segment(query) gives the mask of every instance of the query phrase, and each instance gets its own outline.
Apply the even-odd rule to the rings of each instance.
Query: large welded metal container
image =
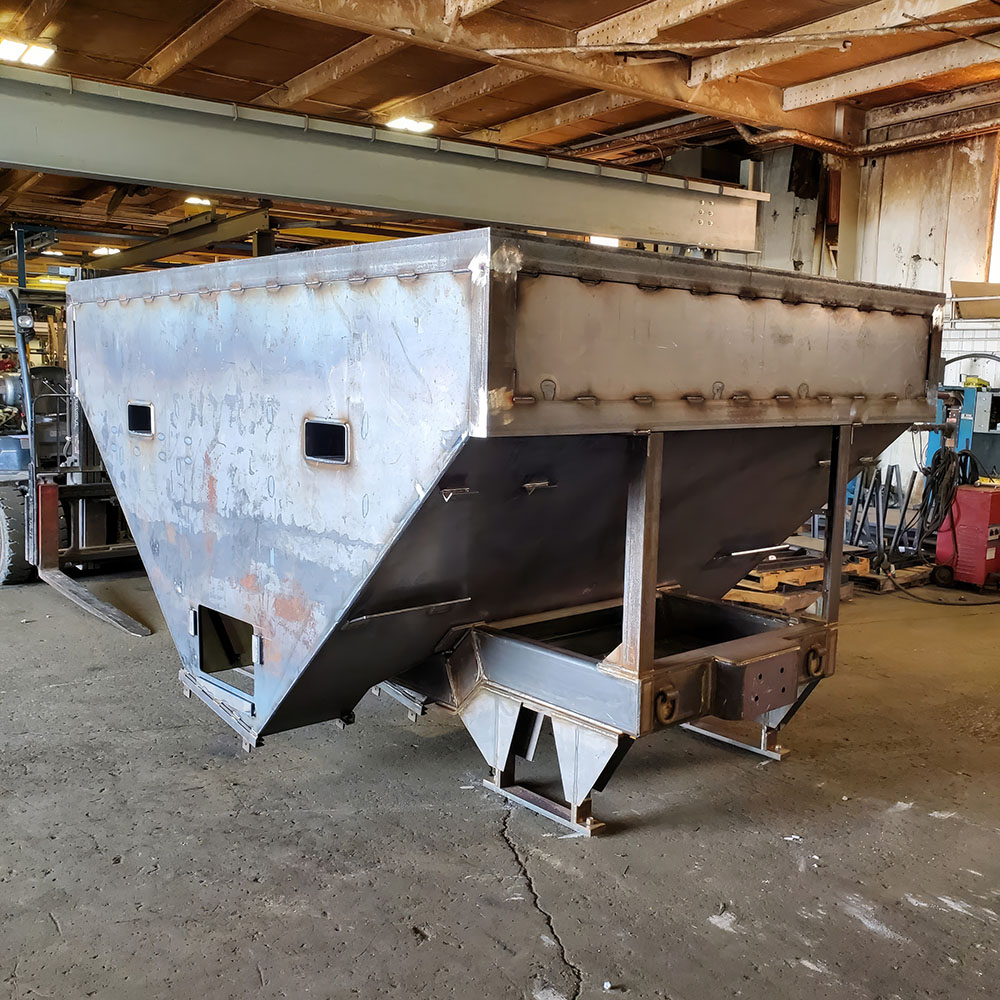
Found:
[[[831,468],[844,474],[881,450],[912,422],[931,417],[939,347],[933,295],[485,230],[99,279],[68,286],[75,383],[179,653],[184,683],[252,743],[266,733],[330,719],[346,719],[368,688],[405,673],[414,688],[432,689],[429,663],[450,692],[435,698],[470,716],[457,675],[470,627],[561,618],[571,609],[617,616],[617,625],[588,620],[589,646],[564,639],[557,647],[586,658],[597,688],[573,681],[574,691],[527,691],[547,670],[522,658],[528,676],[496,684],[497,698],[521,691],[509,729],[527,705],[612,735],[636,736],[660,723],[722,712],[747,692],[724,695],[718,657],[698,696],[671,682],[672,715],[654,711],[657,692],[642,678],[654,668],[615,654],[615,629],[629,637],[630,573],[653,583],[659,627],[682,635],[680,594],[715,601],[831,496]],[[752,647],[773,622],[740,630],[719,610],[716,628],[688,629],[701,638],[670,646],[655,636],[657,658],[747,636]],[[758,713],[794,702],[802,684],[792,686],[760,704]],[[494,698],[491,764],[504,765],[495,737],[506,728]],[[630,526],[645,489],[639,549]],[[609,679],[628,685],[621,703],[606,688]],[[824,633],[820,648],[832,670],[832,640]],[[480,658],[473,669],[481,682],[490,673]],[[575,676],[564,661],[553,677]],[[701,604],[686,616],[705,623]]]

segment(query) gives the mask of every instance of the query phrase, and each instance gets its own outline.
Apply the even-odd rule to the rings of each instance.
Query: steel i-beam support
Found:
[[[839,614],[846,520],[846,493],[850,475],[851,441],[852,431],[849,426],[837,426],[832,433],[830,474],[825,536],[825,564],[822,608],[824,620],[831,624],[839,621]]]
[[[658,560],[664,438],[662,432],[635,436],[630,442],[630,477],[627,503],[622,643],[616,658],[620,666],[642,675],[652,672],[653,667],[658,576]]]

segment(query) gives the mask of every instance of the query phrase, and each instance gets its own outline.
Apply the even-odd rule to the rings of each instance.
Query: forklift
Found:
[[[61,326],[51,319],[66,308],[63,292],[7,287],[0,289],[0,302],[6,302],[13,322],[14,348],[0,351],[0,584],[25,583],[37,577],[94,616],[137,637],[151,635],[150,630],[118,609],[99,599],[65,570],[82,571],[117,560],[136,559],[137,552],[113,488],[70,383],[65,354],[65,341],[53,335]],[[45,364],[31,365],[31,346],[43,317],[51,330]]]

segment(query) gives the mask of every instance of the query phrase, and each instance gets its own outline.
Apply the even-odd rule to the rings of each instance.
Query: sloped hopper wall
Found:
[[[139,297],[128,304],[88,305],[76,321],[76,372],[80,397],[183,664],[191,672],[199,669],[199,642],[190,629],[190,610],[202,605],[253,625],[263,636],[263,664],[255,671],[253,724],[266,720],[339,618],[410,512],[431,489],[467,436],[472,325],[485,290],[450,272],[422,276],[417,300],[411,283],[394,277],[310,286],[300,283],[231,291],[225,267],[210,274],[228,291],[203,295]],[[343,467],[304,460],[303,425],[308,417],[348,422],[351,432],[351,460]],[[153,434],[147,438],[127,431],[126,408],[133,400],[153,404]]]
[[[219,695],[234,726],[251,735],[345,715],[369,687],[423,660],[453,626],[610,599],[621,594],[627,436],[642,428],[666,430],[660,575],[704,596],[720,597],[755,561],[726,558],[725,553],[778,543],[825,499],[832,423],[856,423],[853,457],[876,454],[912,420],[925,416],[930,297],[844,285],[847,308],[832,309],[830,284],[718,265],[598,251],[477,232],[103,279],[69,286],[76,386],[186,671],[201,677],[194,611],[203,607],[253,626],[258,653],[252,697]],[[346,465],[307,460],[304,424],[311,419],[343,422],[350,430]],[[796,385],[793,312],[801,319],[811,373],[831,372],[827,395],[773,398]],[[536,275],[552,247],[565,325],[551,308],[551,282],[524,293],[520,318],[518,280]],[[598,323],[585,322],[592,285],[569,279],[580,253],[589,278],[607,271],[607,294]],[[636,297],[650,273],[666,282],[701,282],[695,294]],[[545,398],[546,381],[565,358],[565,377],[584,398]],[[735,348],[745,342],[762,358],[778,343],[779,373],[751,364]],[[874,366],[870,380],[852,355],[838,393],[836,360],[862,346]],[[723,304],[733,352],[704,349],[726,341],[713,324],[713,299]],[[728,385],[745,385],[754,402],[713,398],[720,373]],[[515,340],[521,323],[531,340],[552,336],[545,351]],[[621,398],[591,400],[584,368],[604,392]],[[515,361],[519,351],[533,386],[519,389]],[[129,405],[152,409],[130,432]],[[796,283],[794,302],[774,298],[786,281]],[[587,349],[573,350],[570,326],[583,332]],[[658,343],[669,349],[670,366],[656,367]],[[714,280],[724,291],[707,297],[702,286]],[[705,397],[701,404],[680,397],[685,390]],[[868,383],[879,398],[859,402]],[[686,355],[695,374],[682,374]]]

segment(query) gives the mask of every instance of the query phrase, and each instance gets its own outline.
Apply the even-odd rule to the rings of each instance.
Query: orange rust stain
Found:
[[[274,615],[288,622],[304,623],[311,618],[311,605],[305,593],[297,582],[292,582],[290,589],[290,593],[275,597],[273,604]]]
[[[239,582],[239,586],[244,590],[259,594],[260,588],[259,578],[253,572],[248,572]]]
[[[168,542],[172,545],[176,543],[176,532],[173,524],[167,523],[166,533]]]
[[[217,511],[217,479],[212,470],[212,459],[210,455],[206,453],[205,458],[205,471],[207,490],[207,504],[209,509],[213,511]]]

